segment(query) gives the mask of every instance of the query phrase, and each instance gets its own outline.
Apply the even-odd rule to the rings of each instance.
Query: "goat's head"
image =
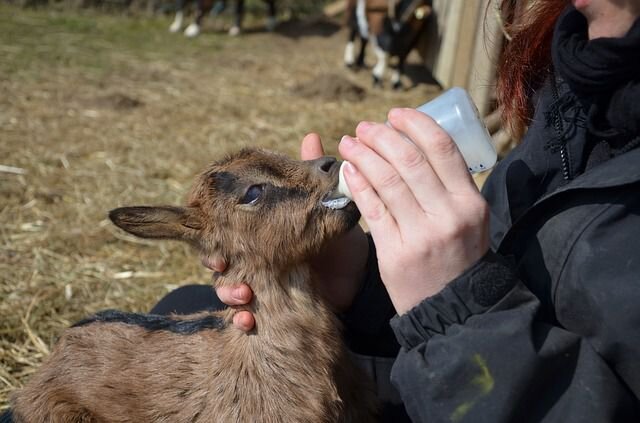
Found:
[[[339,164],[334,157],[324,157],[311,161],[297,161],[275,153],[257,149],[245,149],[213,164],[199,176],[191,192],[187,206],[139,207],[123,207],[111,211],[109,217],[119,227],[130,233],[143,238],[175,239],[189,242],[206,255],[217,255],[235,260],[244,258],[256,263],[262,262],[281,266],[303,261],[319,250],[324,243],[356,225],[360,214],[352,202],[339,209],[326,208],[322,201],[337,185]]]

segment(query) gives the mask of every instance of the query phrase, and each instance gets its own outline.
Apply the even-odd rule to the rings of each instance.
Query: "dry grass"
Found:
[[[278,33],[251,32],[235,39],[210,29],[195,41],[167,33],[169,18],[131,18],[84,13],[23,10],[0,4],[0,165],[17,168],[0,170],[0,409],[6,407],[8,392],[20,386],[47,354],[59,333],[72,322],[104,308],[146,311],[166,292],[184,283],[207,283],[209,276],[190,250],[179,243],[137,241],[114,229],[106,219],[107,210],[123,205],[181,202],[195,173],[211,160],[241,146],[256,145],[297,155],[300,140],[308,131],[320,132],[330,153],[335,154],[337,140],[361,119],[380,120],[393,105],[416,105],[433,96],[438,88],[426,84],[400,93],[370,89],[368,73],[353,74],[341,68],[344,33],[327,22],[283,25]]]

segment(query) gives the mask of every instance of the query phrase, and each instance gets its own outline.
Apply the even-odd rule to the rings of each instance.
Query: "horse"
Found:
[[[214,0],[197,0],[198,9],[194,21],[185,28],[184,35],[191,38],[198,36],[201,31],[201,24],[202,20],[207,14],[211,13],[215,16],[219,15],[223,12],[227,5],[227,0],[219,0],[215,3]],[[234,22],[228,33],[233,36],[238,35],[241,31],[244,14],[244,0],[235,0],[234,5]],[[174,33],[180,31],[182,27],[184,19],[184,11],[187,0],[176,0],[176,14],[174,20],[170,26],[169,31]],[[268,14],[266,27],[269,32],[274,30],[277,22],[275,0],[262,0],[267,4],[268,10]]]
[[[393,88],[399,90],[402,86],[401,77],[404,71],[404,66],[408,55],[416,45],[426,25],[427,19],[433,11],[430,0],[348,0],[346,18],[349,33],[344,55],[344,64],[350,68],[359,68],[364,66],[365,52],[369,40],[371,40],[376,58],[376,63],[372,70],[373,86],[382,86],[384,76],[390,57],[396,57],[397,61],[391,79]],[[356,59],[355,55],[355,44],[356,38],[360,38],[360,50]]]

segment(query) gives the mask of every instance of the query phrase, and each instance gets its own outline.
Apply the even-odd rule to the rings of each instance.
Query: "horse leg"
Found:
[[[219,18],[224,12],[226,8],[227,4],[227,0],[216,0],[211,10],[210,14],[213,20],[214,26],[214,30],[217,32],[221,30],[221,23]]]
[[[267,17],[266,30],[270,32],[274,31],[277,25],[277,14],[276,9],[275,0],[264,0],[267,4],[268,11]]]
[[[368,40],[368,26],[366,14],[366,4],[364,0],[350,0],[347,5],[346,24],[350,30],[349,33],[348,41],[345,47],[344,58],[344,62],[347,67],[351,68],[364,66],[364,62],[366,47]],[[355,41],[357,36],[361,41],[359,54],[357,60],[355,57]]]
[[[176,14],[174,20],[170,26],[169,31],[173,33],[180,31],[183,23],[184,17],[184,12],[185,0],[177,0],[175,6],[176,10]]]
[[[362,38],[361,41],[360,45],[360,49],[357,60],[356,61],[356,66],[360,68],[366,67],[365,66],[365,60],[366,48],[368,44],[368,39],[366,38]]]
[[[344,58],[344,62],[347,67],[352,68],[355,64],[355,58],[354,54],[355,46],[355,39],[358,32],[358,27],[352,26],[350,30],[348,39],[347,43],[345,47]]]
[[[213,6],[211,13],[212,17],[217,17],[223,13],[226,8],[226,0],[217,0]]]
[[[236,0],[234,7],[234,22],[232,26],[229,30],[229,35],[236,36],[240,33],[244,16],[244,0]]]
[[[184,35],[191,38],[199,35],[201,30],[201,26],[202,20],[211,10],[213,6],[213,0],[199,0],[198,5],[198,10],[195,21],[188,26],[185,30]]]
[[[376,57],[376,63],[372,71],[373,85],[375,87],[382,87],[384,75],[386,71],[388,59],[388,53],[381,48],[379,44],[377,36],[373,36],[372,40],[374,53]]]
[[[401,78],[404,73],[404,69],[406,58],[406,54],[401,54],[398,58],[397,63],[393,69],[391,77],[392,88],[395,90],[399,90],[403,88],[403,86]]]

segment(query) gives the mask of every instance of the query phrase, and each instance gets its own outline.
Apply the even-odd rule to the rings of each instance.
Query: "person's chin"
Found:
[[[571,0],[572,4],[575,8],[579,10],[583,10],[587,8],[590,5],[591,1],[592,0]]]

